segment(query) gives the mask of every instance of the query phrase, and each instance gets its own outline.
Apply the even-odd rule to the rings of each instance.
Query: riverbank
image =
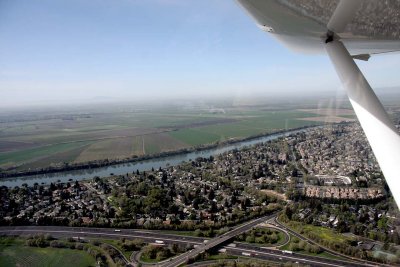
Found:
[[[110,166],[127,163],[133,163],[147,160],[151,160],[173,156],[188,153],[212,149],[219,147],[253,140],[262,137],[267,137],[273,135],[302,130],[315,127],[320,125],[316,124],[316,125],[294,128],[287,130],[281,130],[273,132],[254,135],[244,138],[236,138],[223,141],[219,141],[212,143],[193,147],[153,154],[150,154],[142,156],[134,156],[129,158],[110,160],[107,159],[80,163],[67,163],[62,166],[56,167],[50,166],[46,168],[40,168],[32,170],[22,171],[10,171],[6,170],[0,171],[0,178],[11,178],[25,176],[29,176],[47,174],[77,170],[92,169]]]
[[[233,139],[200,147],[189,149],[174,151],[132,159],[109,162],[103,162],[100,164],[83,165],[78,167],[59,170],[42,170],[38,172],[28,171],[30,172],[20,172],[12,174],[5,174],[0,180],[0,184],[11,187],[15,186],[19,186],[25,183],[32,186],[35,183],[66,182],[73,180],[77,180],[90,179],[96,176],[101,177],[107,177],[113,175],[123,175],[137,171],[145,171],[153,169],[163,168],[177,165],[184,161],[189,161],[201,157],[206,158],[220,154],[232,150],[254,145],[260,143],[269,141],[298,132],[318,127],[325,127],[322,125],[314,125],[316,126],[301,127],[288,130],[283,130],[271,133],[244,138],[239,140]]]

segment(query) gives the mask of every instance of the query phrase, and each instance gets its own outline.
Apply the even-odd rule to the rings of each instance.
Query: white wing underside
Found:
[[[340,32],[340,39],[343,43],[351,55],[386,53],[400,51],[400,44],[399,40],[400,36],[400,1],[396,0],[381,1],[371,0],[346,0],[346,6],[342,9],[347,13],[337,12],[337,18],[333,18],[336,9],[340,1],[336,0],[272,0],[265,1],[261,0],[237,0],[244,9],[253,17],[260,28],[268,32],[291,49],[302,52],[311,53],[325,53],[325,49],[324,45],[327,31],[330,20],[333,19],[336,23],[335,27],[340,27],[339,31],[332,30],[337,33]]]

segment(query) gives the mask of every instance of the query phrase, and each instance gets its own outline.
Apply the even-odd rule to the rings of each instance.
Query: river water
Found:
[[[75,170],[60,172],[36,175],[7,178],[0,179],[0,186],[4,185],[9,187],[20,186],[25,183],[32,186],[35,183],[41,184],[42,183],[47,184],[58,181],[67,182],[71,179],[74,180],[79,180],[90,179],[95,176],[102,177],[110,176],[110,174],[119,175],[133,172],[137,170],[141,171],[145,171],[153,169],[164,168],[168,166],[174,166],[186,161],[193,160],[199,157],[204,157],[204,158],[217,155],[232,150],[250,146],[272,140],[298,132],[305,130],[303,129],[299,130],[294,130],[281,133],[273,134],[252,139],[223,145],[213,148],[163,157],[145,160],[129,163],[124,163],[108,166],[96,168],[79,170]]]

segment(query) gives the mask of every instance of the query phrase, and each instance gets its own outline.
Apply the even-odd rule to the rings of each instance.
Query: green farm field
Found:
[[[10,246],[0,246],[0,266],[5,267],[13,267],[17,266],[24,267],[42,267],[51,266],[64,267],[87,266],[96,266],[95,259],[84,251],[73,250],[69,249],[49,248],[39,248],[14,245]]]
[[[139,109],[109,107],[104,109],[96,108],[83,111],[79,109],[53,112],[47,111],[29,113],[29,115],[18,115],[0,116],[0,168],[7,170],[23,170],[59,166],[66,163],[77,163],[107,159],[112,160],[176,150],[237,138],[241,138],[309,125],[323,124],[326,118],[334,115],[325,111],[319,113],[317,109],[286,108],[281,106],[277,108],[261,106],[251,106],[237,107],[229,105],[223,108],[215,109],[200,107],[183,108],[179,107],[155,107]],[[351,120],[351,114],[345,110],[334,114],[336,120]]]

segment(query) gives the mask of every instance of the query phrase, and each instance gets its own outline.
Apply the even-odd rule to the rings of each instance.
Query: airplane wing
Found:
[[[379,53],[386,53],[400,51],[400,0],[379,1],[371,0],[267,0],[236,0],[240,5],[253,17],[260,28],[273,36],[291,49],[307,53],[325,53],[329,56],[344,87],[359,121],[365,133],[392,193],[398,206],[400,206],[400,147],[400,138],[399,131],[395,126],[367,81],[355,63],[354,59],[368,60],[371,55]]]
[[[254,19],[259,27],[273,36],[293,50],[310,53],[325,53],[324,43],[328,29],[340,35],[340,39],[351,55],[370,54],[400,51],[400,1],[396,0],[381,1],[371,0],[345,0],[340,7],[339,0],[272,0],[265,1],[260,0],[237,0]],[[341,7],[341,11],[335,9]]]

